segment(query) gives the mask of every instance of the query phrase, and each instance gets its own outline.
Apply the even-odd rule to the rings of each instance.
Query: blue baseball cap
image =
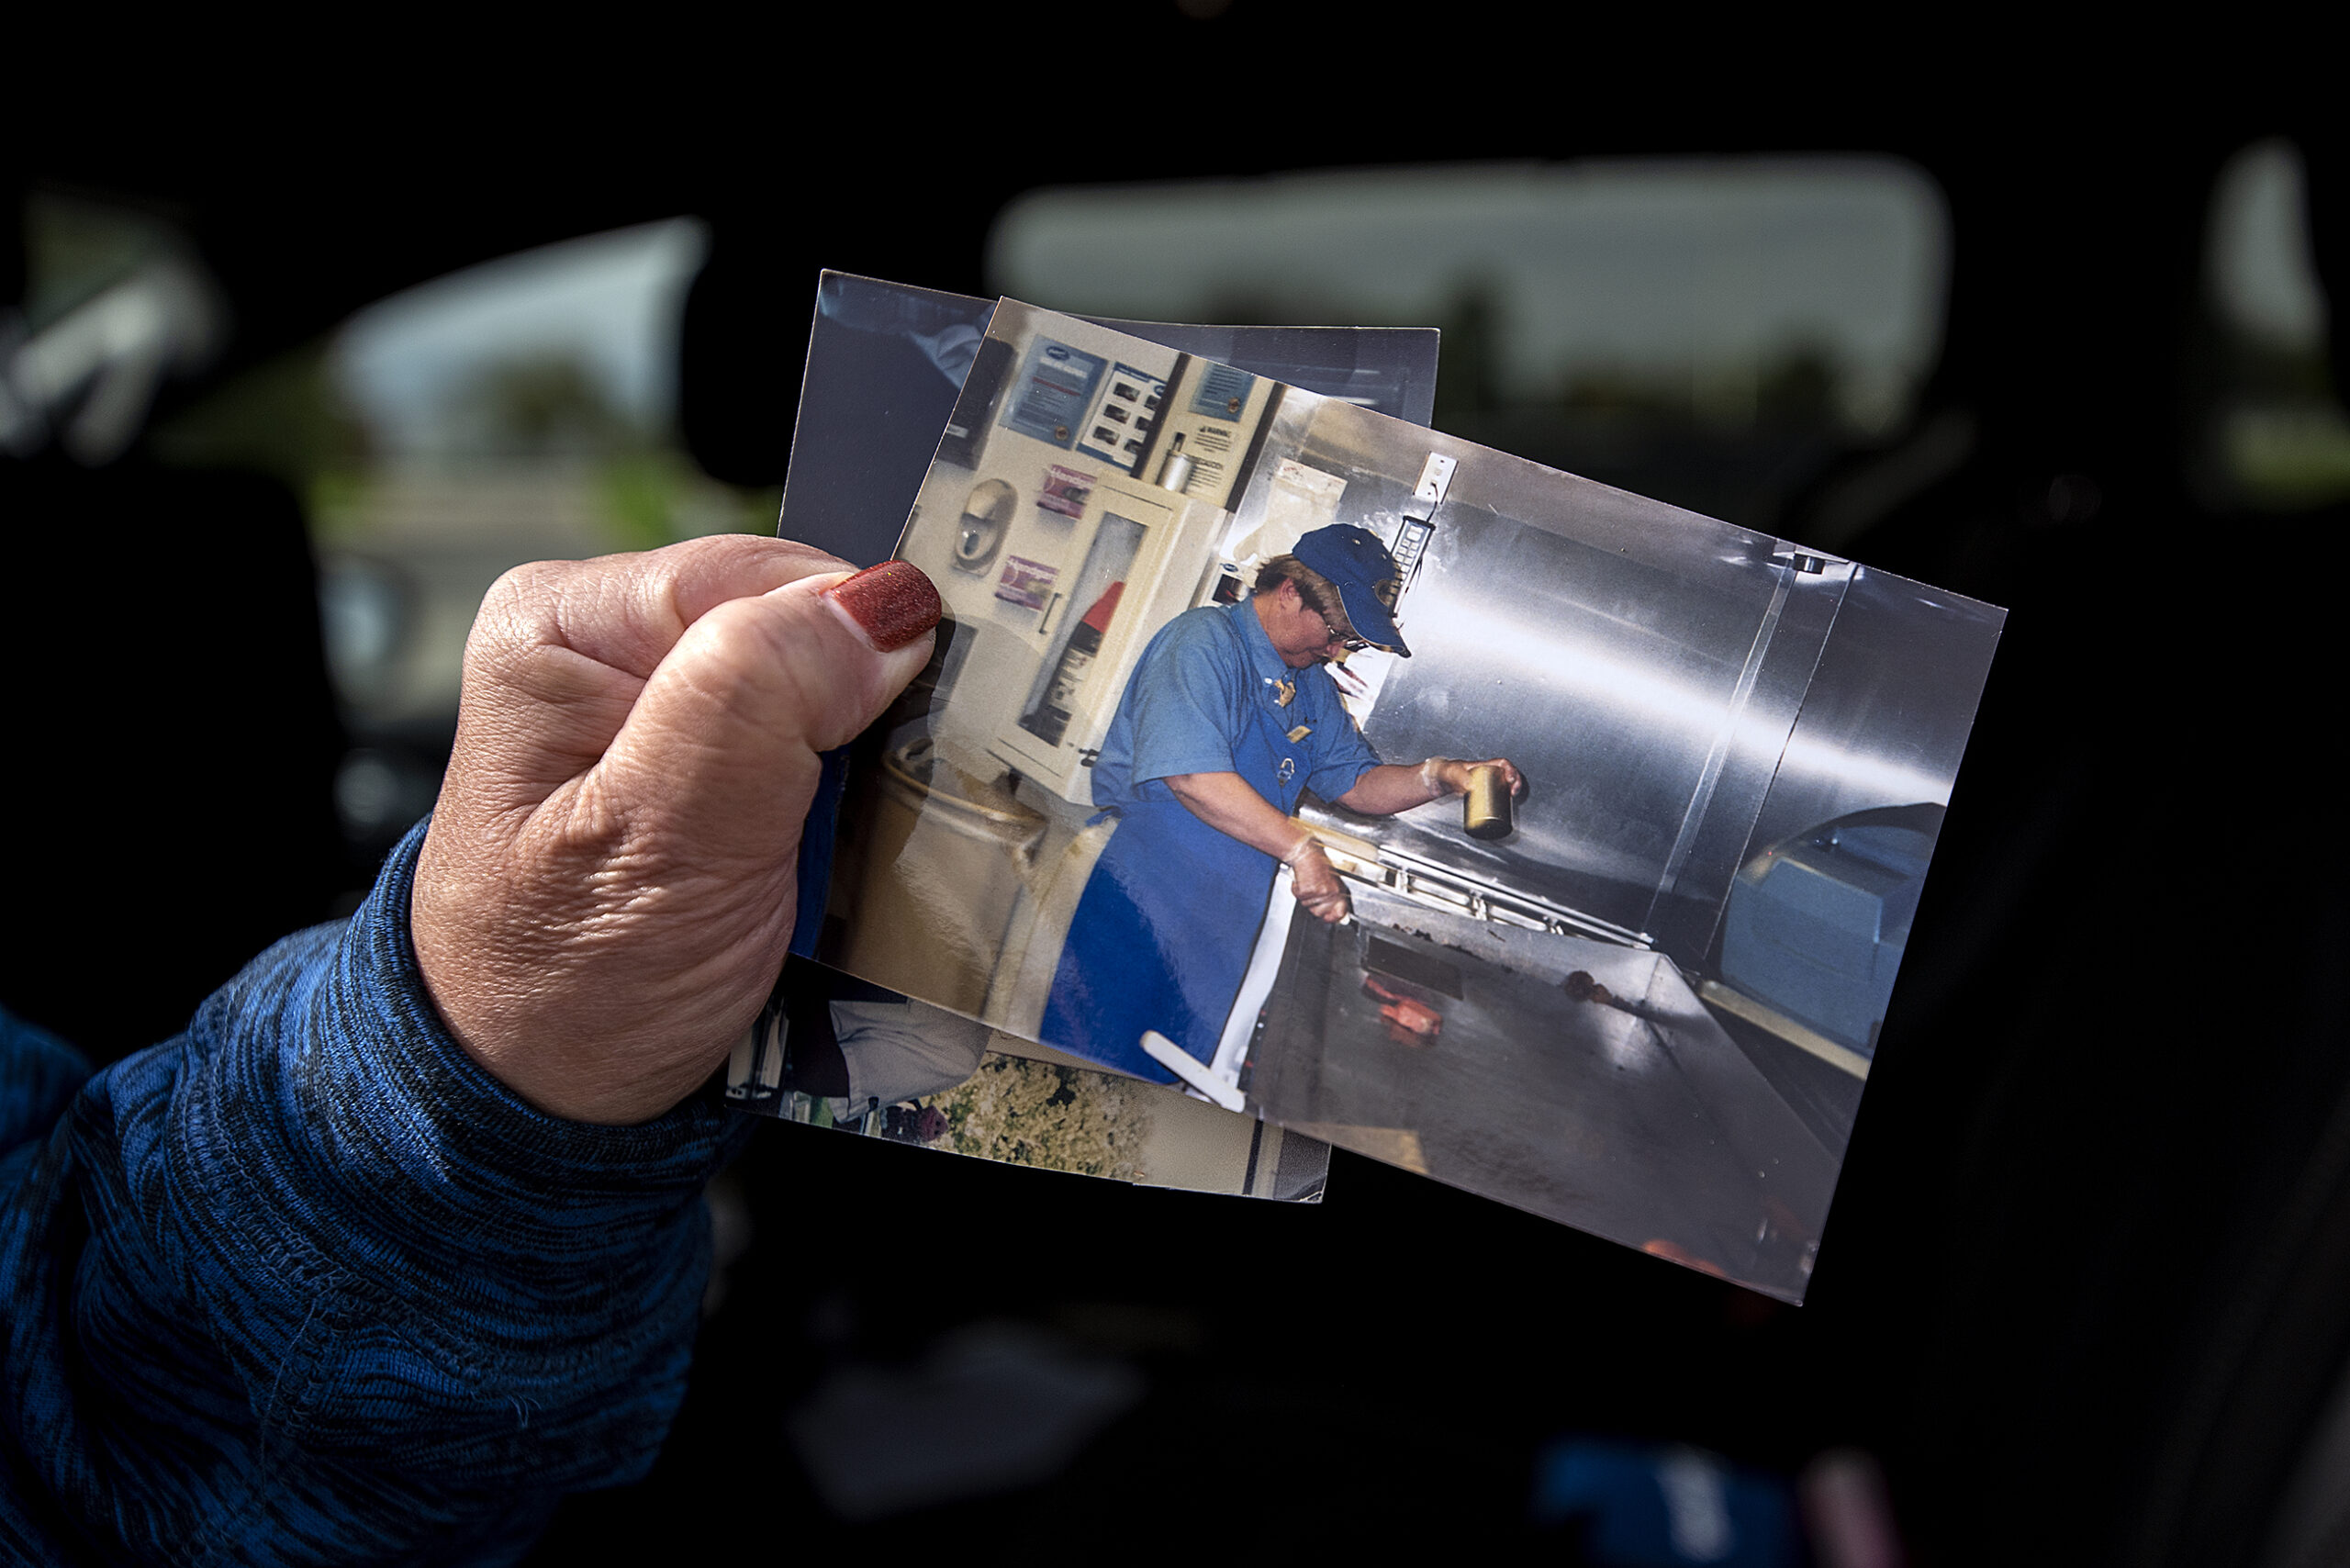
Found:
[[[1393,561],[1376,536],[1360,527],[1335,524],[1305,534],[1292,546],[1293,556],[1337,588],[1346,617],[1359,636],[1406,657],[1410,656],[1389,608],[1401,586]]]

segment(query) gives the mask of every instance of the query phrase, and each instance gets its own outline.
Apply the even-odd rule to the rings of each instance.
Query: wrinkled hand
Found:
[[[887,566],[834,595],[848,574],[837,559],[788,541],[726,535],[643,554],[523,566],[501,578],[485,600],[468,643],[456,746],[417,869],[410,916],[419,965],[442,1019],[475,1060],[543,1111],[576,1120],[622,1125],[658,1116],[697,1088],[754,1019],[776,980],[792,933],[799,834],[820,774],[819,752],[846,743],[878,714],[928,659],[939,601],[913,567]]]
[[[1350,901],[1343,880],[1317,844],[1304,849],[1291,863],[1292,877],[1292,891],[1298,902],[1323,921],[1333,924],[1345,918],[1350,911]]]
[[[1503,771],[1513,797],[1522,797],[1526,791],[1526,780],[1517,767],[1506,758],[1497,757],[1480,761],[1463,760],[1449,760],[1440,771],[1441,779],[1451,794],[1465,794],[1471,789],[1475,770],[1488,767],[1498,767]]]

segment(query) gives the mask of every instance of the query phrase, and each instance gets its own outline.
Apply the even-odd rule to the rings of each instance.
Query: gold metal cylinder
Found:
[[[1504,771],[1495,766],[1472,768],[1469,788],[1464,798],[1464,830],[1472,839],[1492,840],[1505,837],[1514,831],[1512,794]]]

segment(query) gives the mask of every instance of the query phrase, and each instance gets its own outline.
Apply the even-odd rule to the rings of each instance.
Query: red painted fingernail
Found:
[[[909,644],[936,626],[944,610],[938,593],[927,576],[910,563],[893,560],[862,570],[827,590],[824,596],[835,601],[865,632],[878,652],[889,653]]]

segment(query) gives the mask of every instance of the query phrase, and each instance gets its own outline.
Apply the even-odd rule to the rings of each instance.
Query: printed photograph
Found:
[[[1925,875],[2004,616],[1998,609],[1561,473],[1232,366],[1006,300],[990,319],[898,552],[938,581],[950,615],[936,658],[845,795],[821,957],[848,972],[1116,1071],[1163,1083],[1791,1301],[1803,1295]]]

